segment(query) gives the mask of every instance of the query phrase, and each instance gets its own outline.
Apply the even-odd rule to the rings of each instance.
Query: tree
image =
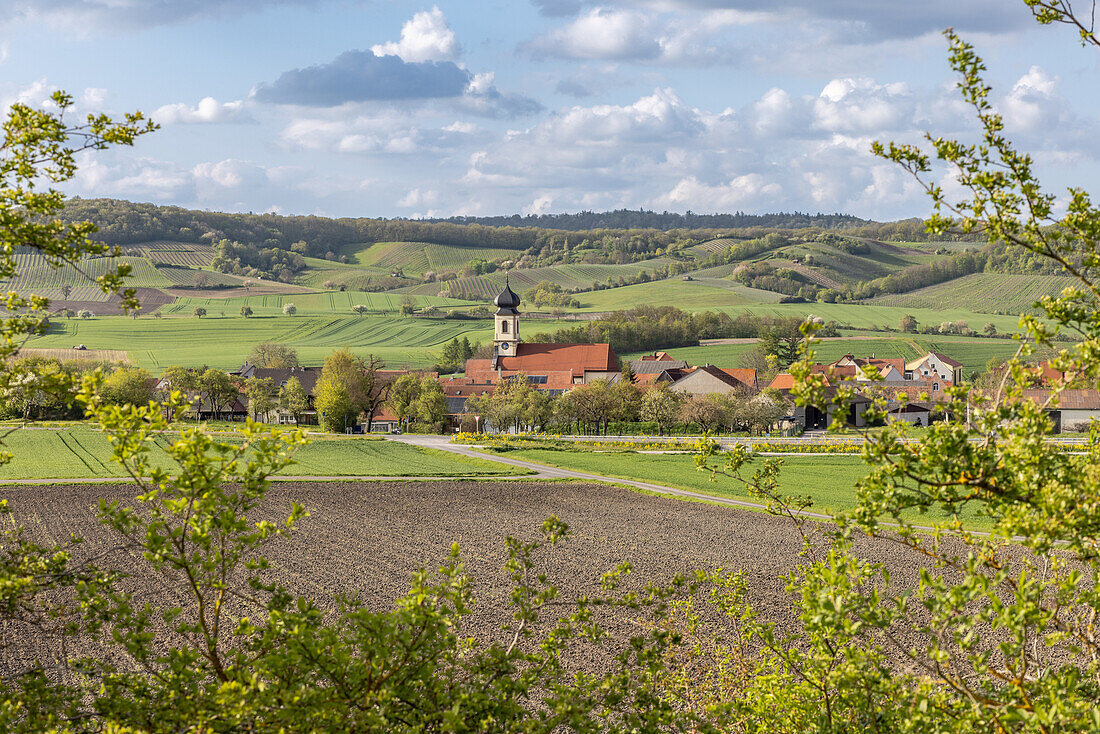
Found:
[[[105,401],[117,405],[146,405],[153,397],[153,381],[149,373],[145,369],[130,367],[121,367],[108,375],[103,384],[102,393]]]
[[[253,418],[262,422],[276,406],[276,392],[273,380],[269,378],[252,378],[245,380],[242,392],[247,397],[249,410]]]
[[[259,367],[279,369],[289,369],[299,367],[299,362],[296,350],[288,345],[276,342],[261,342],[253,347],[247,359],[248,362]]]
[[[240,309],[240,315],[246,318],[253,316],[253,310],[248,305],[243,305]]]
[[[727,417],[720,403],[710,395],[694,395],[685,399],[680,406],[678,418],[682,423],[697,425],[705,431],[712,431],[727,423]]]
[[[193,315],[196,317],[201,319],[207,315],[207,311],[204,307],[196,306],[193,310]]]
[[[357,415],[355,411],[346,385],[330,375],[327,380],[323,372],[314,389],[314,402],[318,415],[321,430],[327,432],[343,432],[349,425],[354,425]]]
[[[444,421],[447,416],[447,404],[443,389],[439,382],[431,376],[425,376],[421,381],[420,389],[416,404],[416,417],[418,422],[426,426],[435,426],[437,431],[441,429]]]
[[[93,315],[91,311],[86,309],[81,309],[77,314],[78,318],[83,320],[92,318]]]
[[[404,316],[412,315],[415,311],[415,300],[408,294],[404,294],[400,308],[400,313]]]
[[[998,332],[995,324],[991,322],[987,322],[983,328],[983,333],[987,336],[991,337],[996,336]]]
[[[292,415],[297,426],[302,415],[309,407],[309,397],[305,391],[298,377],[292,375],[280,389],[278,406]]]
[[[210,283],[210,275],[202,270],[196,272],[193,278],[193,284],[196,289],[204,289],[208,287]]]
[[[682,395],[669,389],[667,383],[660,382],[655,384],[646,391],[642,398],[640,409],[640,416],[644,421],[657,423],[659,435],[663,435],[666,430],[675,422],[682,399]]]
[[[908,333],[914,333],[917,331],[918,323],[916,319],[911,315],[904,315],[901,319],[899,324],[901,331]]]
[[[60,289],[63,296],[63,300],[68,300],[72,292],[72,285],[67,283],[62,285]]]
[[[231,406],[233,402],[240,394],[237,386],[230,379],[227,373],[211,368],[205,371],[198,379],[198,387],[203,397],[216,418]]]
[[[352,311],[361,317],[362,316],[369,311],[368,306],[362,304],[358,304],[352,307]]]
[[[944,411],[967,419],[940,423],[917,440],[907,443],[903,426],[889,426],[868,436],[863,451],[869,474],[858,482],[857,507],[839,517],[836,530],[819,536],[797,513],[806,504],[779,492],[777,462],[752,467],[754,478],[741,480],[795,523],[805,539],[806,564],[787,580],[796,600],[798,623],[792,632],[751,622],[745,632],[766,651],[746,667],[767,672],[734,689],[778,693],[745,713],[746,728],[761,731],[784,727],[833,731],[852,727],[916,731],[1068,731],[1092,728],[1100,709],[1100,695],[1093,684],[1100,647],[1093,621],[1100,603],[1097,538],[1100,442],[1095,434],[1073,456],[1044,439],[1054,428],[1047,411],[1058,406],[1058,393],[1038,403],[1024,393],[1033,374],[1023,361],[1037,346],[1055,348],[1055,335],[1078,334],[1078,343],[1059,347],[1054,370],[1100,377],[1097,266],[1100,261],[1100,210],[1085,191],[1074,187],[1063,197],[1044,190],[1035,176],[1031,157],[1012,145],[984,77],[987,68],[969,43],[947,30],[960,93],[978,122],[975,142],[926,135],[929,147],[875,143],[873,153],[903,166],[930,195],[934,209],[926,224],[931,234],[979,235],[1030,257],[1048,260],[1075,277],[1079,285],[1040,302],[1045,321],[1029,314],[1020,318],[1029,338],[1008,363],[998,390],[979,392],[967,384],[949,387]],[[791,367],[798,404],[843,406],[852,396],[848,385],[827,387],[808,357]],[[1024,0],[1039,22],[1071,24],[1084,44],[1100,47],[1089,16],[1075,17],[1072,4],[1058,0]],[[876,540],[895,546],[921,568],[918,577],[900,580],[889,568],[864,560],[854,547]],[[738,450],[727,455],[719,470],[732,478],[742,476],[748,454]],[[739,601],[726,607],[743,620],[754,618],[750,606]],[[969,532],[963,512],[984,519],[983,533]],[[884,418],[888,405],[877,399],[866,414],[871,420]],[[704,466],[718,448],[710,444],[695,459]],[[726,675],[718,685],[728,698],[733,679]],[[938,182],[952,180],[950,193]]]
[[[456,337],[446,344],[440,354],[439,362],[440,372],[449,372],[464,369],[465,362],[474,355],[475,349],[471,344],[468,337],[464,336],[461,341]]]
[[[394,382],[389,391],[387,404],[396,416],[399,422],[405,423],[416,414],[416,402],[419,397],[421,386],[421,379],[413,374],[403,375]]]
[[[294,316],[297,310],[295,304],[291,303],[287,303],[283,305],[282,312],[283,310],[284,315]]]
[[[360,414],[367,413],[367,430],[369,431],[375,415],[384,402],[388,383],[379,372],[385,364],[371,354],[366,361],[345,350],[338,350],[327,356],[315,392],[316,410],[326,413],[326,425],[341,430],[357,421]]]

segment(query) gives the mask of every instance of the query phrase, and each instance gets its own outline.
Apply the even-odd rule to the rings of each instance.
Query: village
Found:
[[[333,376],[326,387],[325,366],[264,366],[248,363],[206,386],[196,371],[170,370],[151,384],[154,396],[179,388],[195,400],[188,417],[198,420],[244,421],[247,417],[271,423],[319,426],[325,431],[341,433],[462,432],[475,433],[547,431],[562,433],[688,433],[719,432],[795,436],[827,430],[843,407],[830,400],[842,386],[853,387],[841,423],[855,429],[867,426],[863,411],[876,399],[885,403],[886,420],[920,427],[955,418],[943,408],[950,400],[950,388],[964,383],[962,363],[934,351],[912,360],[848,354],[832,362],[811,367],[826,383],[827,406],[796,406],[790,396],[796,379],[786,371],[769,378],[752,368],[693,365],[664,350],[623,362],[608,344],[527,343],[521,339],[521,298],[507,285],[495,298],[495,329],[491,358],[468,358],[463,374],[446,376],[429,370],[387,370],[375,360],[362,360],[342,352],[344,385]],[[1024,396],[1044,406],[1057,432],[1086,430],[1091,420],[1100,417],[1100,391],[1062,386],[1068,377],[1041,361],[1034,368],[1034,381]],[[1049,400],[1055,387],[1061,387],[1056,401]]]

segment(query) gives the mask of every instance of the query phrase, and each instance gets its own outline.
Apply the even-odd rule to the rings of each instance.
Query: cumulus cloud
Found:
[[[185,103],[178,103],[165,105],[157,109],[151,116],[153,120],[162,125],[185,124],[222,123],[229,122],[248,122],[252,120],[245,109],[244,101],[237,101],[222,103],[211,97],[204,97],[197,105],[193,107]]]
[[[408,62],[447,61],[457,58],[460,52],[460,46],[453,31],[449,27],[442,11],[436,6],[432,10],[416,13],[402,28],[400,40],[372,46],[371,50],[378,56],[391,55],[397,56]]]
[[[332,62],[284,72],[272,83],[259,85],[253,94],[261,102],[321,107],[376,100],[400,100],[457,97],[463,94],[473,77],[469,72],[448,61],[407,62],[396,56],[379,56],[367,51],[349,51],[339,55]]]
[[[1014,85],[1003,101],[1001,109],[1007,127],[1011,130],[1026,132],[1034,132],[1050,126],[1063,114],[1067,106],[1065,99],[1061,96],[1058,90],[1060,80],[1037,66],[1032,66]]]
[[[290,148],[354,154],[448,154],[465,145],[482,132],[477,126],[460,121],[440,127],[410,125],[404,116],[392,112],[388,114],[334,119],[311,117],[296,119],[285,127],[280,136],[281,141]]]
[[[661,47],[654,35],[649,16],[635,11],[599,8],[595,8],[562,28],[554,30],[531,41],[525,47],[531,54],[540,57],[552,56],[582,59],[655,59],[661,54]]]
[[[581,60],[639,61],[705,65],[733,60],[738,55],[730,44],[715,42],[712,37],[728,26],[746,24],[751,16],[732,10],[724,10],[681,16],[667,16],[627,9],[597,7],[581,15],[565,25],[538,36],[520,47],[523,51],[536,58],[561,58]]]

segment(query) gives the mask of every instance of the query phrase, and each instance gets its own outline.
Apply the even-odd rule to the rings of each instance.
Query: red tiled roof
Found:
[[[792,375],[788,373],[779,373],[772,381],[769,385],[769,389],[786,390],[792,389],[794,385],[794,379]]]
[[[751,387],[755,387],[756,383],[756,369],[752,368],[720,368],[722,371],[741,382]]]
[[[1074,410],[1100,410],[1100,391],[1093,389],[1066,389],[1061,392],[1058,398],[1057,409]],[[1023,391],[1024,397],[1042,405],[1050,397],[1052,391],[1045,389],[1029,389]]]
[[[617,357],[609,344],[578,344],[520,343],[516,348],[516,354],[499,358],[500,369],[507,371],[522,371],[530,374],[554,371],[567,371],[571,369],[578,375],[586,371],[615,371],[619,370]]]

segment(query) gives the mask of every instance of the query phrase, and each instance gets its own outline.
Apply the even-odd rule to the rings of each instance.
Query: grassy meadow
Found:
[[[281,473],[290,476],[490,476],[514,474],[524,472],[487,460],[479,460],[371,437],[315,438],[296,453],[296,463]],[[68,430],[16,430],[4,439],[4,448],[16,457],[11,463],[0,466],[0,485],[6,480],[92,478],[118,478],[128,476],[111,457],[111,446],[105,434],[79,423]],[[164,438],[158,438],[153,448],[152,459],[156,466],[171,470],[174,464],[162,448],[168,444]],[[232,437],[222,437],[227,441],[233,441]]]
[[[739,482],[720,476],[712,482],[710,473],[697,470],[689,454],[641,454],[625,452],[608,453],[523,449],[508,451],[508,456],[599,475],[651,482],[723,497],[759,501]],[[812,511],[836,513],[852,509],[857,506],[856,483],[867,474],[867,468],[860,457],[847,455],[812,456],[792,455],[783,458],[779,489],[785,494],[812,497]],[[983,527],[986,523],[974,513],[964,513],[961,517],[972,527]],[[946,519],[946,513],[928,514],[930,520]],[[745,478],[751,477],[752,467],[751,463]]]

